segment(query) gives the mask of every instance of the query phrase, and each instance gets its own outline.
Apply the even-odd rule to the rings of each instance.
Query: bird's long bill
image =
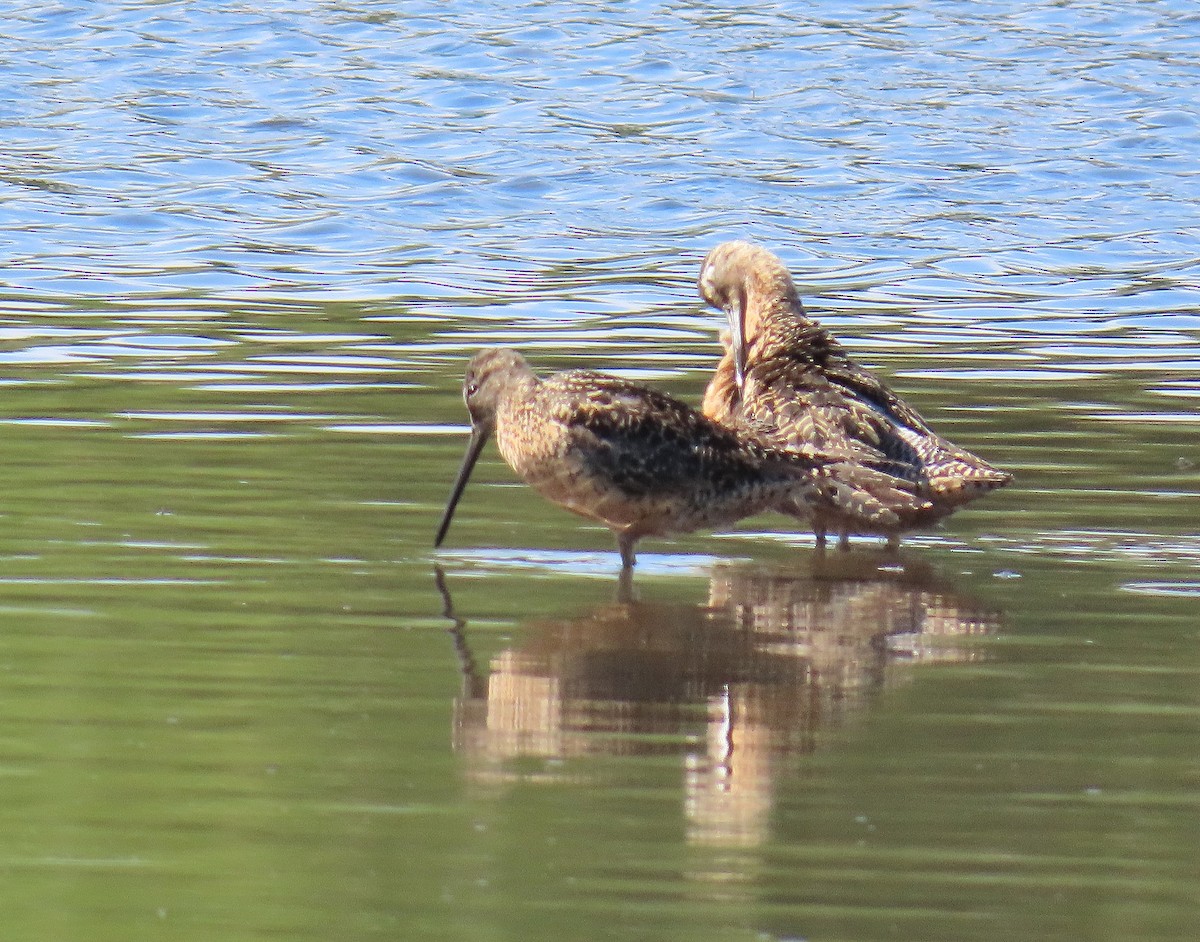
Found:
[[[739,391],[744,388],[746,360],[747,356],[745,346],[745,306],[744,299],[740,292],[735,295],[726,313],[729,321],[734,359],[735,379]]]
[[[488,430],[473,426],[465,454],[450,495],[435,538],[434,548],[440,547],[449,528],[456,506],[464,491],[474,466],[488,438]]]

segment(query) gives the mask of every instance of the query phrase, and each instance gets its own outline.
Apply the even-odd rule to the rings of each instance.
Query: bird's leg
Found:
[[[899,549],[900,543],[900,537],[899,533],[890,533],[887,538],[886,549],[890,552],[896,553]]]
[[[844,551],[848,551],[850,548],[850,536],[848,528],[841,528],[839,535],[839,550]]]
[[[623,569],[632,569],[636,562],[634,551],[634,547],[637,537],[628,532],[621,532],[616,535],[619,550]]]

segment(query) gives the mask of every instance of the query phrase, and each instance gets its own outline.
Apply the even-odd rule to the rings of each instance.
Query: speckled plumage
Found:
[[[501,455],[519,476],[549,500],[584,517],[603,523],[615,533],[625,567],[633,565],[633,546],[642,536],[659,536],[721,526],[790,501],[837,500],[859,507],[862,514],[886,526],[898,520],[897,508],[907,512],[922,505],[909,486],[887,475],[813,451],[803,454],[777,450],[759,441],[751,423],[736,433],[669,396],[612,376],[577,369],[539,379],[518,352],[491,348],[473,357],[464,380],[464,396],[472,421],[472,437],[434,545],[440,545],[482,445],[494,430]]]
[[[923,418],[876,377],[852,361],[833,335],[807,316],[788,270],[773,252],[741,241],[721,244],[707,254],[698,282],[702,298],[726,312],[730,323],[730,341],[705,395],[703,411],[709,417],[732,428],[767,428],[771,444],[805,453],[814,448],[829,453],[844,452],[872,467],[883,468],[912,482],[930,504],[917,512],[902,512],[899,526],[880,527],[845,508],[808,505],[807,509],[820,543],[827,529],[836,529],[844,540],[851,532],[883,534],[895,540],[900,532],[933,523],[973,499],[1007,483],[1012,477],[934,433]]]

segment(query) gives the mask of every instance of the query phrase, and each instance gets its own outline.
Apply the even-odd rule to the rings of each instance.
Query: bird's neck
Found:
[[[818,361],[843,355],[841,345],[819,322],[808,317],[798,299],[776,296],[765,301],[760,309],[756,332],[747,340],[752,357],[771,357],[786,351],[790,355],[802,354]]]

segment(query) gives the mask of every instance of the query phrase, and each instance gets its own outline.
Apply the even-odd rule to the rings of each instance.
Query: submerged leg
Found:
[[[624,567],[619,571],[616,595],[616,602],[619,604],[632,604],[635,600],[633,584],[633,572],[632,568]]]
[[[849,530],[845,528],[840,530],[839,537],[839,550],[844,551],[848,551],[850,548],[850,537]]]
[[[892,552],[898,551],[900,544],[900,535],[897,533],[890,533],[887,539],[886,548]]]

